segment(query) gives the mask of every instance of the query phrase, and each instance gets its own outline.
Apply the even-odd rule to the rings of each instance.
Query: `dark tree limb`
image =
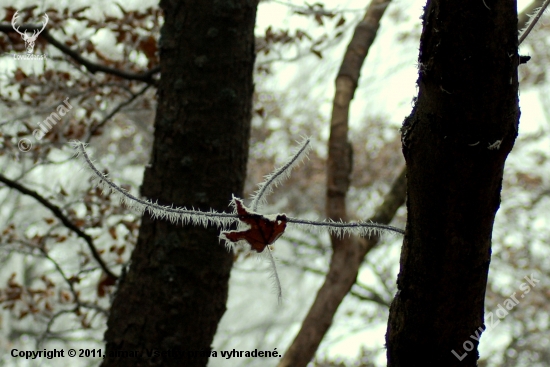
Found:
[[[128,80],[136,80],[155,85],[156,81],[153,76],[160,72],[160,66],[157,66],[143,73],[134,73],[105,66],[91,61],[81,56],[80,53],[73,50],[52,36],[47,29],[44,29],[39,37],[44,39],[63,53],[69,56],[77,63],[82,65],[91,73],[102,72],[116,76]],[[22,32],[40,30],[42,26],[28,25],[21,25],[18,29]],[[0,31],[7,34],[15,31],[11,25],[5,24],[0,24]]]
[[[70,220],[62,211],[59,207],[55,205],[33,190],[29,189],[15,181],[9,179],[0,173],[0,182],[4,183],[5,185],[14,189],[25,195],[31,196],[51,211],[62,223],[66,227],[72,231],[86,242],[94,258],[105,273],[114,279],[118,278],[108,267],[104,262],[97,250],[92,238],[73,223]]]
[[[494,219],[499,206],[505,160],[517,137],[520,111],[518,104],[518,62],[517,10],[515,2],[487,1],[490,9],[475,0],[448,1],[444,0],[430,0],[425,7],[418,62],[421,66],[418,79],[418,97],[410,116],[405,119],[402,130],[403,153],[407,167],[407,225],[400,258],[400,270],[397,281],[398,290],[390,308],[386,338],[388,367],[420,366],[477,367],[479,337],[485,328],[484,319],[484,304],[491,253],[491,242]],[[475,333],[475,340],[469,337]]]

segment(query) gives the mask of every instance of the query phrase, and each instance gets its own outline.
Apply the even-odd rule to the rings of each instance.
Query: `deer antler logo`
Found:
[[[28,35],[26,30],[24,33],[19,31],[19,27],[16,28],[16,22],[18,18],[18,12],[16,11],[12,18],[12,22],[11,23],[14,30],[21,35],[22,39],[24,40],[26,49],[28,54],[32,54],[34,49],[35,42],[40,34],[45,28],[47,24],[49,19],[46,13],[44,15],[45,22],[43,22],[43,26],[40,31],[34,30],[32,35]]]

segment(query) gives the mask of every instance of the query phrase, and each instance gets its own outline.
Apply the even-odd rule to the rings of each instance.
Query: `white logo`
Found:
[[[44,15],[45,23],[44,21],[43,26],[40,31],[34,30],[32,35],[28,35],[26,30],[24,33],[19,31],[19,27],[16,28],[16,23],[18,16],[18,12],[16,11],[12,18],[12,22],[11,23],[13,28],[16,32],[20,34],[25,43],[26,51],[27,49],[27,54],[32,54],[34,49],[35,42],[39,35],[45,28],[47,24],[49,19],[46,13]]]

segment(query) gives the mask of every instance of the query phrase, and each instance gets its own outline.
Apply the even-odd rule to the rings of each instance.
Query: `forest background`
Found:
[[[128,260],[136,240],[141,218],[92,186],[73,158],[68,141],[75,138],[88,141],[98,167],[109,170],[111,178],[137,195],[150,154],[156,101],[154,77],[147,80],[128,80],[102,71],[93,74],[46,41],[38,41],[34,52],[51,54],[49,62],[13,60],[10,53],[24,53],[23,43],[2,33],[0,39],[1,106],[0,133],[0,174],[62,209],[70,221],[90,235],[105,264],[118,274]],[[362,1],[305,3],[266,0],[259,5],[256,26],[256,52],[254,106],[245,198],[249,198],[264,175],[285,160],[302,134],[313,138],[310,159],[293,171],[289,180],[270,197],[266,213],[286,212],[303,218],[323,218],[328,133],[336,73],[355,26],[362,17],[367,4]],[[537,274],[542,281],[494,331],[485,333],[480,345],[482,364],[492,366],[545,366],[550,359],[548,330],[549,268],[545,261],[550,235],[548,222],[550,99],[547,69],[549,58],[548,19],[544,19],[519,51],[533,58],[520,68],[520,104],[522,113],[518,140],[506,163],[501,204],[493,234],[493,253],[485,306],[488,313],[517,290],[525,275]],[[0,283],[3,287],[0,349],[3,365],[24,365],[9,356],[10,349],[102,348],[106,316],[113,288],[82,237],[55,218],[44,203],[5,182],[0,185]],[[399,128],[411,109],[418,69],[417,60],[423,2],[393,1],[382,19],[381,26],[365,62],[350,111],[350,139],[354,148],[351,187],[348,193],[348,210],[352,218],[371,218],[404,165]],[[330,239],[327,233],[311,234],[290,228],[274,247],[285,297],[283,307],[277,305],[276,296],[269,289],[269,264],[239,251],[233,267],[227,308],[213,343],[214,350],[287,349],[326,274],[330,258]],[[94,63],[136,72],[154,69],[158,62],[156,43],[163,18],[156,2],[118,5],[109,1],[91,9],[81,8],[87,4],[19,3],[17,10],[35,24],[48,12],[50,33]],[[316,353],[316,366],[337,366],[342,360],[362,366],[385,365],[384,335],[399,266],[400,236],[385,236],[364,261],[356,283],[337,312],[332,327]],[[18,142],[29,135],[66,97],[75,108],[27,152],[20,151]],[[401,207],[391,225],[405,228],[405,207]],[[13,11],[4,7],[0,13],[3,24],[10,23]],[[221,359],[211,359],[209,366],[233,365]],[[82,365],[97,365],[98,359],[81,359]],[[249,359],[239,365],[261,365],[261,360]],[[9,299],[15,289],[22,291],[20,298]],[[532,3],[519,1],[519,12]],[[82,307],[73,313],[77,297]]]

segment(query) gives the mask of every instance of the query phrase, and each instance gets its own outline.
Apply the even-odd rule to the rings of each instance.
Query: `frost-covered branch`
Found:
[[[173,223],[179,223],[186,224],[190,223],[206,227],[212,225],[223,228],[227,228],[231,223],[236,222],[238,217],[236,214],[224,213],[220,213],[213,210],[206,212],[198,210],[159,205],[149,200],[137,198],[108,179],[107,175],[100,172],[94,165],[86,151],[86,145],[79,141],[72,141],[71,144],[76,151],[76,156],[82,159],[84,169],[89,171],[92,181],[107,194],[111,193],[123,204],[141,213],[148,211],[153,218],[168,219]]]
[[[149,200],[137,198],[111,181],[106,175],[102,173],[95,167],[86,150],[86,144],[74,140],[71,144],[76,151],[76,156],[84,162],[83,166],[89,173],[94,183],[106,193],[112,193],[123,204],[141,213],[148,211],[154,218],[167,219],[174,223],[192,224],[207,227],[213,225],[226,230],[231,224],[239,221],[239,216],[236,212],[232,213],[209,211],[204,211],[160,205]],[[368,236],[373,233],[380,234],[384,232],[392,232],[404,235],[404,230],[391,226],[369,222],[338,222],[330,220],[318,221],[300,219],[300,218],[287,217],[287,223],[301,226],[308,231],[326,229],[331,233],[341,236],[355,234],[362,236]],[[306,157],[309,139],[305,138],[290,160],[271,174],[266,176],[266,181],[260,185],[258,190],[251,200],[258,206],[265,200],[264,196],[272,192],[272,185],[276,185],[288,176],[291,169],[297,165]]]
[[[121,203],[142,213],[149,212],[153,218],[168,219],[173,223],[191,224],[207,227],[213,225],[219,227],[223,230],[219,237],[226,242],[228,250],[238,244],[248,243],[252,249],[258,253],[265,253],[270,263],[272,271],[271,275],[279,302],[282,298],[282,289],[276,267],[276,262],[270,246],[283,234],[287,224],[292,224],[303,227],[305,230],[312,231],[324,229],[335,235],[340,236],[355,234],[361,236],[380,235],[384,232],[392,232],[404,235],[404,230],[387,225],[369,222],[339,222],[331,220],[315,221],[289,217],[285,214],[265,215],[256,212],[257,208],[266,203],[266,198],[281,181],[289,177],[292,168],[296,166],[306,157],[310,142],[309,138],[303,138],[298,148],[287,162],[270,174],[265,176],[266,180],[260,184],[258,189],[252,198],[251,210],[247,208],[241,200],[235,197],[230,201],[234,208],[234,213],[217,212],[212,210],[206,212],[198,210],[160,205],[149,200],[137,198],[108,179],[107,175],[102,173],[95,167],[86,150],[86,144],[79,141],[70,142],[72,146],[76,151],[76,155],[83,162],[83,166],[90,174],[94,183],[106,193],[112,193]],[[239,222],[237,230],[228,231],[228,227],[234,222]],[[268,251],[264,252],[266,246]]]
[[[527,23],[526,27],[521,33],[520,38],[519,36],[518,46],[526,39],[529,34],[533,29],[543,14],[546,9],[550,4],[550,0],[546,0],[542,5],[542,6],[534,11],[533,15],[531,15],[529,20]]]
[[[259,184],[257,190],[252,198],[251,210],[256,211],[260,205],[260,207],[266,204],[266,196],[273,192],[272,186],[277,187],[283,180],[288,179],[293,168],[300,164],[307,155],[310,148],[310,139],[304,137],[299,146],[293,154],[291,159],[272,173],[266,176],[264,182]]]
[[[334,234],[338,236],[342,236],[354,234],[364,237],[368,237],[375,233],[378,237],[384,232],[392,232],[404,235],[405,231],[399,228],[387,225],[370,222],[339,222],[330,220],[320,221],[312,221],[289,217],[287,219],[287,223],[292,223],[301,226],[307,230],[310,231],[317,229],[324,229],[328,230],[330,234]]]
[[[88,134],[86,141],[89,142],[93,135],[97,131],[101,128],[114,116],[123,108],[129,105],[140,96],[144,94],[151,86],[150,84],[146,84],[139,92],[135,93],[131,93],[131,97],[117,106],[97,124],[91,128]]]

